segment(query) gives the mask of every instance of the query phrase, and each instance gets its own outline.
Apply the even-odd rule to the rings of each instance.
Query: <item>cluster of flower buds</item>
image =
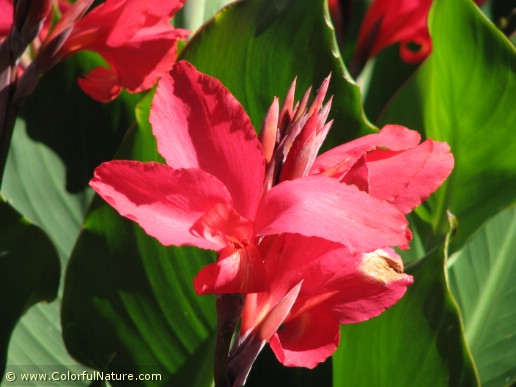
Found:
[[[313,102],[308,106],[311,91],[311,87],[307,90],[302,99],[294,104],[296,80],[294,80],[286,96],[283,106],[279,110],[279,99],[275,98],[267,113],[260,132],[260,140],[262,144],[265,159],[267,164],[263,191],[267,191],[273,186],[282,181],[295,179],[307,175],[327,134],[331,127],[333,121],[326,122],[331,108],[332,98],[323,105],[330,80],[330,75],[323,82]]]

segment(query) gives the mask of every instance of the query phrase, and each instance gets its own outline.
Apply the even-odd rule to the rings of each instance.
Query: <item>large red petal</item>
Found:
[[[301,366],[309,368],[313,368],[331,356],[338,346],[340,336],[338,323],[327,310],[315,308],[301,315],[285,324],[284,328],[270,338],[269,343],[277,358],[281,363],[287,366]]]
[[[389,201],[398,207],[402,212],[407,213],[427,199],[443,182],[449,175],[453,169],[454,161],[449,146],[445,143],[427,140],[419,146],[397,154],[391,157],[382,157],[383,151],[374,151],[367,155],[367,164],[369,187],[369,192],[372,196]]]
[[[271,189],[264,197],[259,209],[255,225],[257,235],[268,235],[286,233],[296,233],[306,236],[315,236],[343,244],[352,252],[365,252],[388,246],[400,246],[405,247],[410,239],[410,233],[407,222],[403,214],[395,207],[387,202],[376,199],[352,186],[341,183],[336,179],[322,176],[309,176],[304,178],[283,182]]]
[[[190,230],[200,217],[218,203],[230,203],[231,199],[223,184],[214,177],[201,170],[191,169],[183,169],[175,170],[166,165],[157,163],[144,163],[132,161],[111,161],[103,164],[96,169],[94,177],[90,184],[102,197],[122,215],[137,222],[150,235],[156,238],[164,245],[192,245],[208,249],[220,249],[220,246],[197,235]]]
[[[240,104],[218,80],[199,72],[188,62],[179,62],[174,67],[170,76],[163,77],[157,90],[151,110],[150,119],[158,144],[158,149],[169,165],[175,168],[200,168],[215,176],[225,184],[232,196],[235,209],[243,216],[249,219],[254,218],[258,202],[261,195],[264,176],[264,158],[261,146],[249,118]]]

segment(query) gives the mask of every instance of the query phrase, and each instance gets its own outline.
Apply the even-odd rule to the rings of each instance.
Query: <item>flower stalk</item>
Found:
[[[241,294],[223,294],[217,296],[216,302],[217,318],[217,337],[214,360],[214,375],[215,387],[232,387],[232,382],[230,379],[228,365],[228,356],[233,336],[242,312],[245,297]]]

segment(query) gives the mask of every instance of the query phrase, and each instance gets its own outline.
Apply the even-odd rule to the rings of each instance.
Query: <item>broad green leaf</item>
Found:
[[[334,386],[433,387],[447,386],[452,387],[469,387],[478,385],[473,363],[465,344],[458,310],[448,290],[444,273],[444,253],[437,250],[407,270],[414,276],[414,282],[400,302],[378,317],[360,324],[342,326],[340,346],[333,358],[333,366]]]
[[[10,337],[15,326],[22,315],[33,305],[42,301],[50,302],[56,298],[59,281],[60,268],[58,255],[52,243],[44,232],[39,228],[31,223],[0,197],[0,307],[2,311],[0,329],[0,381],[3,376]]]
[[[513,206],[501,212],[479,229],[468,241],[463,248],[451,256],[448,262],[448,270],[451,289],[461,309],[465,327],[466,339],[476,362],[483,387],[509,385],[516,381],[516,312],[514,305],[516,298],[516,262],[515,258],[516,244],[516,207]]]
[[[215,326],[214,298],[208,296],[200,297],[194,293],[192,281],[198,270],[214,258],[211,253],[194,248],[164,247],[143,232],[138,225],[122,217],[101,199],[97,197],[87,215],[82,232],[70,260],[66,277],[62,317],[64,338],[70,353],[81,362],[99,370],[161,373],[164,379],[160,382],[150,385],[209,386],[212,381],[213,337]],[[150,96],[138,107],[138,116],[141,123],[127,137],[118,157],[146,160],[158,159],[154,140],[147,120],[150,101]]]
[[[433,210],[432,224],[436,233],[443,234],[446,224],[446,208],[450,209],[458,218],[459,230],[453,248],[458,249],[472,233],[490,216],[513,201],[516,196],[516,185],[509,183],[516,180],[516,142],[508,140],[513,138],[516,125],[516,110],[513,105],[516,92],[516,54],[514,46],[492,25],[470,0],[436,0],[431,13],[430,28],[434,50],[404,91],[399,94],[387,111],[383,121],[401,123],[424,131],[427,137],[449,142],[456,161],[455,169],[448,181],[430,203]]]
[[[223,9],[192,38],[182,53],[181,58],[190,61],[201,71],[216,77],[232,92],[244,107],[258,131],[266,112],[276,95],[283,100],[292,81],[297,77],[297,95],[299,99],[310,85],[317,89],[325,77],[332,73],[329,93],[334,95],[331,117],[336,119],[327,142],[341,143],[345,140],[354,138],[359,133],[371,132],[373,128],[362,113],[360,89],[349,76],[340,57],[325,0],[313,0],[309,1],[291,0],[272,1],[266,0],[251,0],[234,3]]]
[[[18,118],[8,159],[3,188],[3,192],[15,208],[40,227],[45,230],[56,246],[61,262],[61,270],[64,274],[67,258],[78,235],[83,216],[91,197],[91,192],[71,194],[65,190],[65,167],[60,159],[44,145],[33,141],[26,135],[25,122]],[[71,366],[77,364],[67,353],[61,335],[60,310],[60,300],[47,305],[39,304],[31,308],[20,320],[14,331],[9,348],[8,357],[8,364],[13,366],[24,365],[32,365],[31,372],[44,372],[49,371],[38,366],[62,365]]]
[[[118,147],[122,137],[134,113],[127,108],[132,103],[127,96],[106,106],[93,101],[78,88],[75,80],[86,68],[93,66],[91,55],[82,55],[62,63],[43,78],[34,94],[26,100],[20,117],[17,121],[9,154],[2,191],[16,209],[45,231],[54,243],[60,256],[62,273],[66,267],[68,257],[80,230],[84,215],[92,196],[91,190],[84,189],[94,167],[101,161],[111,157]],[[9,349],[8,360],[9,365],[35,365],[31,370],[45,372],[36,365],[60,365],[73,366],[78,364],[68,355],[62,339],[60,317],[60,302],[55,302],[49,305],[37,305],[29,310],[22,318],[14,331]]]

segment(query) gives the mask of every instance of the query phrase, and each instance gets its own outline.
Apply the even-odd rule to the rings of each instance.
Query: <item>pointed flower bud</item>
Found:
[[[319,150],[333,122],[326,122],[331,106],[331,100],[323,105],[330,81],[330,75],[323,82],[311,105],[309,101],[311,92],[311,87],[306,91],[300,102],[294,103],[296,80],[292,83],[278,117],[278,102],[277,97],[271,106],[262,126],[260,137],[266,158],[267,168],[263,191],[267,192],[270,188],[281,181],[290,180],[308,175]]]

